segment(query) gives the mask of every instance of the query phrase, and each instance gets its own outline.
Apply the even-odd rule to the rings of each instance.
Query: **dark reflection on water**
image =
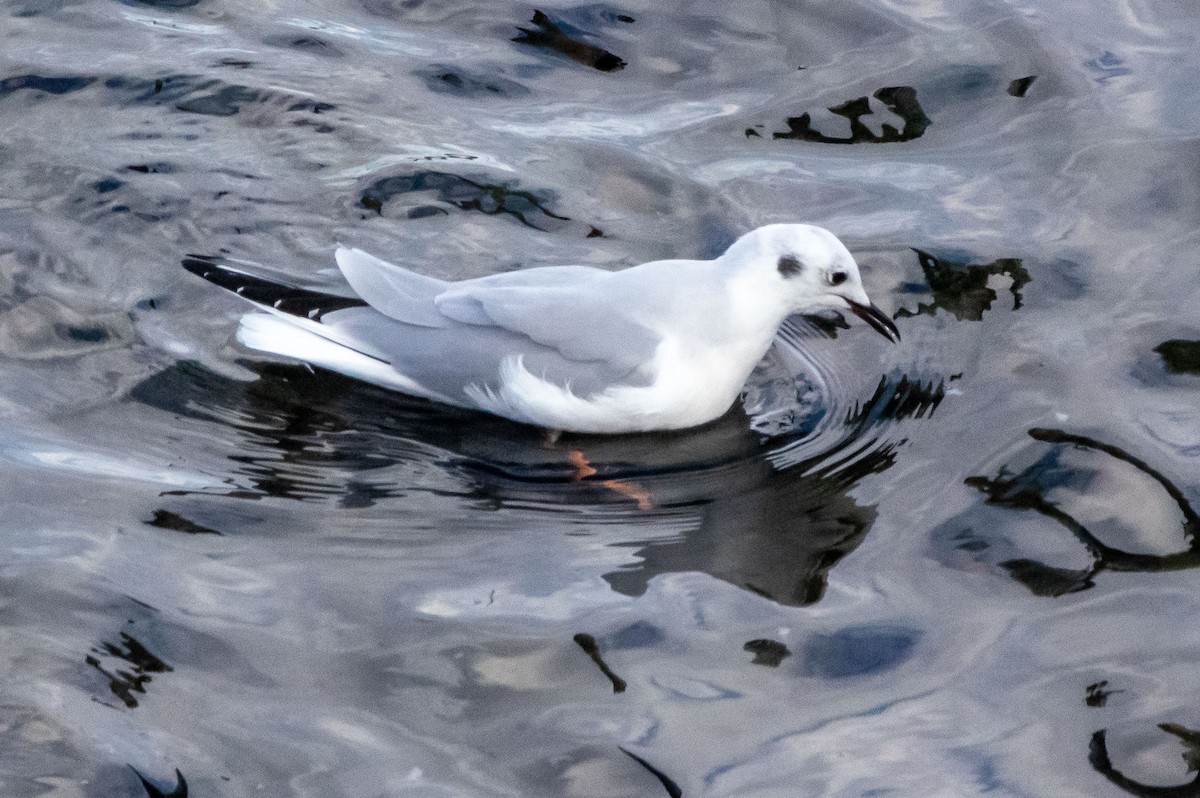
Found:
[[[536,9],[531,20],[536,29],[518,28],[521,34],[512,41],[555,51],[579,63],[603,72],[610,72],[622,69],[627,65],[623,59],[600,46],[581,40],[578,32],[569,32],[563,23],[552,20],[546,13]],[[622,21],[633,22],[632,18],[622,16]]]
[[[675,781],[660,770],[652,765],[646,760],[623,747],[618,748],[633,760],[643,767],[660,781],[669,798],[682,798],[683,794],[682,790]]]
[[[144,523],[150,526],[182,532],[189,534],[212,534],[221,535],[219,531],[197,524],[178,514],[167,510],[160,509],[154,511],[153,517]]]
[[[1190,569],[1200,566],[1200,517],[1179,487],[1143,460],[1118,447],[1084,436],[1051,429],[1035,428],[1028,433],[1036,441],[1052,444],[1053,448],[1030,466],[1015,474],[1003,466],[995,478],[978,476],[967,478],[966,484],[984,493],[988,505],[1019,510],[1030,510],[1051,519],[1073,535],[1086,549],[1092,561],[1086,569],[1070,569],[1053,567],[1034,559],[1016,558],[997,563],[1037,595],[1057,596],[1094,587],[1096,576],[1103,570],[1153,572]],[[1186,549],[1168,554],[1151,554],[1128,551],[1105,543],[1085,525],[1047,496],[1053,489],[1064,488],[1087,493],[1102,472],[1098,469],[1070,465],[1064,461],[1065,447],[1094,451],[1133,467],[1154,482],[1177,507],[1182,517],[1182,540]],[[981,552],[989,548],[982,538],[972,536],[976,550]]]
[[[516,183],[492,183],[485,177],[470,177],[433,171],[420,171],[413,174],[392,176],[376,180],[363,191],[359,204],[383,217],[386,206],[388,214],[415,219],[448,212],[444,206],[491,215],[510,215],[524,225],[541,230],[561,229],[570,218],[553,212],[548,207],[555,199],[551,193],[516,189]],[[401,203],[401,212],[395,211],[392,206]],[[434,200],[442,205],[426,204]]]
[[[66,94],[84,89],[95,81],[95,77],[48,77],[30,74],[10,77],[0,80],[0,99],[4,96],[24,89],[43,92],[54,95]]]
[[[630,595],[642,595],[650,579],[663,573],[701,571],[783,604],[800,606],[820,599],[829,569],[860,543],[876,517],[873,508],[860,506],[846,494],[861,477],[884,471],[894,463],[896,443],[847,438],[832,456],[815,457],[778,472],[766,459],[754,457],[683,475],[678,484],[667,486],[666,507],[695,508],[696,526],[675,539],[645,544],[634,542],[639,565],[604,575],[615,590]],[[665,491],[651,490],[653,496]]]
[[[1109,682],[1105,679],[1092,684],[1087,687],[1086,692],[1085,703],[1090,707],[1102,707],[1106,705],[1109,697],[1113,694],[1123,692],[1122,690],[1108,689]]]
[[[916,90],[911,86],[884,87],[873,93],[873,97],[884,105],[887,110],[901,119],[903,123],[901,128],[887,122],[881,122],[881,132],[877,134],[862,121],[862,117],[874,114],[868,97],[864,96],[833,106],[827,110],[850,121],[850,131],[848,136],[842,137],[823,134],[812,128],[811,115],[807,113],[787,119],[788,131],[772,133],[774,139],[792,139],[815,142],[840,144],[869,143],[892,143],[910,141],[923,135],[931,122],[918,102]]]
[[[916,250],[927,285],[927,290],[932,293],[932,303],[919,302],[916,311],[901,307],[896,313],[897,318],[913,317],[920,314],[935,315],[939,309],[950,313],[960,320],[980,321],[998,297],[997,291],[989,284],[992,277],[1003,276],[1011,282],[1007,289],[1012,294],[1012,310],[1020,309],[1022,301],[1022,289],[1033,279],[1020,259],[1004,258],[987,264],[977,265],[940,259],[920,250]]]
[[[148,798],[188,798],[189,793],[186,780],[181,772],[176,768],[175,773],[176,780],[174,786],[168,791],[149,780],[139,771],[135,767],[133,770],[144,787]]]
[[[637,564],[603,575],[612,588],[629,596],[643,595],[650,580],[662,574],[701,571],[784,605],[800,606],[820,600],[829,570],[863,540],[877,515],[872,507],[859,505],[848,493],[862,478],[891,468],[905,439],[893,436],[889,426],[903,420],[929,417],[944,397],[944,387],[900,377],[881,381],[872,397],[848,411],[845,423],[816,454],[799,458],[792,452],[807,439],[805,433],[762,440],[750,433],[744,416],[736,412],[698,430],[672,434],[608,437],[568,436],[548,450],[541,432],[500,419],[411,400],[326,372],[293,367],[253,366],[262,376],[250,385],[221,378],[194,364],[181,363],[142,382],[129,393],[132,399],[179,416],[221,421],[243,431],[258,453],[234,453],[241,479],[223,495],[239,498],[337,499],[343,507],[365,508],[411,489],[372,481],[369,474],[407,460],[427,458],[433,446],[441,467],[457,476],[453,494],[484,508],[517,504],[570,513],[574,507],[613,507],[624,518],[667,521],[680,532],[667,540],[633,538],[616,544],[634,550]],[[210,531],[221,523],[199,506],[189,511],[156,510],[157,525],[182,531]],[[571,453],[582,450],[595,473],[579,480]],[[334,469],[354,476],[330,481]],[[163,495],[185,497],[191,491],[168,491]]]
[[[792,654],[785,645],[778,641],[761,638],[745,642],[743,649],[754,654],[752,664],[761,665],[768,667],[778,667],[782,660]]]
[[[1011,96],[1020,97],[1024,97],[1037,76],[1027,76],[1022,78],[1016,79],[1011,82],[1007,90]]]
[[[414,73],[423,78],[428,89],[436,93],[450,94],[473,99],[485,99],[489,97],[519,97],[529,94],[529,89],[520,83],[483,72],[469,72],[459,67],[437,64]]]
[[[1174,374],[1185,374],[1200,375],[1200,341],[1181,340],[1177,339],[1166,341],[1155,347],[1154,351],[1160,355],[1167,372]]]
[[[1091,738],[1088,757],[1091,764],[1100,774],[1129,794],[1143,798],[1193,798],[1200,795],[1200,773],[1184,784],[1176,786],[1160,786],[1145,784],[1127,776],[1113,765],[1108,752],[1106,730],[1098,730]],[[1183,757],[1190,772],[1200,771],[1200,750],[1200,733],[1188,730],[1175,724],[1160,724],[1160,728],[1181,738],[1186,748]]]
[[[614,673],[602,657],[599,646],[595,638],[586,633],[576,633],[573,638],[576,643],[588,655],[601,671],[612,683],[614,693],[623,693],[627,686],[626,681]]]
[[[298,49],[307,53],[336,58],[343,57],[343,53],[335,46],[325,39],[313,35],[300,36],[272,35],[264,38],[263,43],[268,45]]]
[[[861,507],[844,493],[855,481],[853,476],[817,474],[809,477],[799,476],[802,471],[777,473],[764,461],[749,461],[733,468],[721,469],[716,481],[730,494],[709,496],[698,510],[697,528],[671,540],[622,544],[633,547],[639,564],[605,574],[605,579],[615,589],[628,595],[643,595],[650,579],[663,573],[701,571],[781,603],[800,607],[820,599],[829,570],[862,540],[876,517],[873,508]],[[860,476],[881,471],[893,463],[891,450],[869,452],[856,461],[853,474]]]
[[[139,706],[134,693],[145,694],[146,684],[152,680],[151,674],[171,672],[172,668],[148,650],[141,642],[126,632],[121,632],[119,644],[103,643],[85,658],[86,663],[108,678],[111,691],[130,709]],[[105,664],[119,659],[116,664]]]

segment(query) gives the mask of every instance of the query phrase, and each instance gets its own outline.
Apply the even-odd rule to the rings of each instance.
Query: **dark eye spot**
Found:
[[[836,271],[831,273],[829,279],[831,285],[836,286],[845,282],[848,278],[848,274],[843,271]]]
[[[777,267],[778,271],[785,277],[791,277],[799,274],[803,271],[803,267],[800,261],[795,257],[791,255],[784,255],[778,260]]]

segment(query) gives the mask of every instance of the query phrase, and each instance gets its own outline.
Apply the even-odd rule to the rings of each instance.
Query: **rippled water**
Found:
[[[1059,4],[902,2],[525,5],[434,1],[2,0],[0,10],[0,449],[5,513],[0,524],[0,793],[13,796],[966,796],[1200,795],[1191,765],[1200,754],[1200,573],[1200,351],[1198,19],[1191,2]],[[300,285],[338,287],[330,253],[339,240],[445,278],[568,261],[615,267],[664,256],[712,256],[741,231],[779,220],[830,226],[856,252],[872,297],[895,314],[905,342],[892,347],[862,325],[802,325],[802,352],[782,345],[753,377],[742,409],[693,432],[601,439],[569,436],[547,448],[537,430],[421,402],[239,349],[231,335],[243,305],[178,267],[186,253],[226,254]],[[576,480],[570,449],[582,448],[599,473]]]

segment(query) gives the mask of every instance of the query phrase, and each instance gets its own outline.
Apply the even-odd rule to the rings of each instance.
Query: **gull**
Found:
[[[714,260],[659,260],[615,271],[579,265],[537,267],[460,281],[443,281],[391,264],[358,249],[339,246],[334,258],[354,297],[306,289],[253,275],[208,256],[187,256],[184,268],[252,302],[260,311],[242,316],[236,338],[249,348],[295,359],[397,391],[458,407],[484,411],[551,431],[611,434],[692,428],[727,413],[788,316],[832,309],[853,313],[891,341],[899,341],[897,326],[867,297],[855,259],[833,232],[806,224],[772,224],[747,232]]]

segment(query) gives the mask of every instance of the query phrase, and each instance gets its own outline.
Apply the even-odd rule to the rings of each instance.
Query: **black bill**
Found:
[[[847,300],[851,311],[878,332],[893,342],[900,342],[900,335],[898,329],[890,318],[875,304],[865,305]]]

